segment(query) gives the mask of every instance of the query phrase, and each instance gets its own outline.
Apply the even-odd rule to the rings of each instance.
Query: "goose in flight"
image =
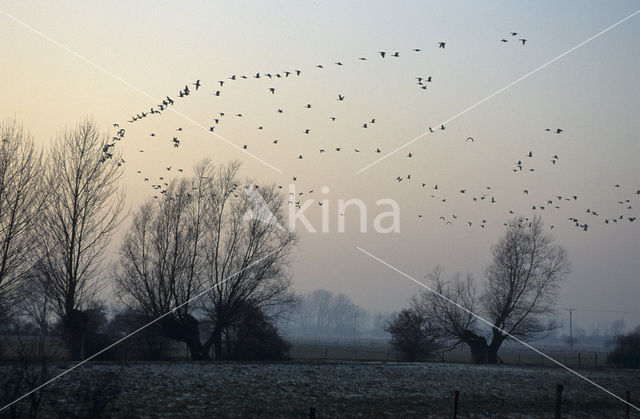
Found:
[[[275,88],[271,87],[270,89],[269,87],[269,92],[272,94],[276,93],[275,92]]]
[[[523,38],[519,39],[519,41],[523,44],[521,45],[525,45],[525,44],[527,40]]]
[[[378,53],[380,54],[382,58],[385,58],[386,52],[384,51],[379,51]]]
[[[197,79],[195,83],[192,84],[195,86],[195,90],[199,90],[198,89],[201,85],[199,78],[198,81]]]
[[[474,142],[476,141],[471,137],[467,137],[466,141],[468,142],[470,139],[473,143]]]
[[[438,48],[440,48],[444,49],[446,44],[445,42],[440,42],[442,41],[438,42]]]
[[[338,94],[338,99],[336,100],[341,101],[345,100],[344,99],[344,96],[340,94]]]

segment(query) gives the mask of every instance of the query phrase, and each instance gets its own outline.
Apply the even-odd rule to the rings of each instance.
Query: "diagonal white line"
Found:
[[[15,22],[23,26],[72,55],[127,86],[144,96],[158,103],[163,100],[156,98],[124,79],[76,52],[21,20],[5,11],[0,8],[0,12]],[[282,171],[250,152],[235,144],[224,137],[214,132],[209,131],[208,128],[197,122],[183,113],[177,110],[172,105],[169,109],[181,117],[209,133],[209,132],[218,138],[240,151],[250,156],[279,173],[283,173]]]
[[[640,408],[635,405],[628,402],[607,389],[603,387],[581,374],[551,357],[525,342],[512,335],[500,328],[495,326],[489,321],[471,311],[419,281],[365,250],[357,246],[358,250],[389,268],[433,293],[490,326],[492,328],[494,328],[505,334],[514,340],[532,350],[575,375],[605,392],[617,399],[639,411],[640,411]]]
[[[89,357],[57,375],[6,405],[0,408],[0,412],[56,380],[108,350],[114,347],[151,325],[182,307],[214,289],[216,287],[226,282],[265,259],[271,255],[281,250],[284,247],[280,247],[242,269],[231,275],[225,279],[218,282],[191,298],[158,317],[115,342]]]
[[[640,9],[615,23],[561,54],[534,69],[505,86],[479,101],[454,115],[436,126],[444,125],[473,109],[525,79],[567,55],[598,37],[614,28],[639,13]],[[427,135],[430,131],[426,131],[405,144],[384,155],[356,172],[359,174],[383,160],[417,141]]]

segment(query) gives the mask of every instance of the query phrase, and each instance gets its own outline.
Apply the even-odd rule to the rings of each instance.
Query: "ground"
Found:
[[[623,417],[624,404],[593,385],[563,369],[540,367],[488,366],[442,363],[324,362],[254,363],[207,363],[185,362],[159,363],[141,362],[124,365],[116,363],[101,363],[85,364],[52,384],[49,390],[73,409],[74,397],[80,384],[99,381],[99,377],[114,372],[109,384],[119,381],[121,391],[110,410],[112,416],[137,418],[182,417],[308,417],[309,407],[315,407],[319,417],[440,417],[449,415],[453,389],[460,390],[459,417],[553,417],[555,384],[564,384],[563,411],[566,417]],[[630,370],[579,370],[586,377],[622,397],[628,389],[636,401],[640,392],[640,372]],[[72,364],[63,364],[56,367],[57,372]]]

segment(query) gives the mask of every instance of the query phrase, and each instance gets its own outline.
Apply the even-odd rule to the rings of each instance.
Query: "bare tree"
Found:
[[[508,222],[505,235],[492,249],[492,261],[486,269],[484,285],[481,295],[477,296],[472,277],[462,280],[459,276],[448,282],[441,279],[438,269],[431,276],[435,291],[473,312],[482,314],[492,325],[489,332],[490,342],[485,337],[474,316],[431,292],[425,292],[420,305],[432,318],[436,319],[443,334],[455,345],[463,342],[470,346],[474,362],[497,363],[498,351],[503,342],[511,337],[526,340],[537,339],[557,327],[552,318],[561,281],[569,274],[570,266],[566,250],[561,246],[553,245],[551,236],[544,232],[541,218],[536,216],[531,220],[516,218]]]
[[[148,203],[137,213],[121,249],[121,271],[117,278],[118,287],[125,302],[133,309],[143,313],[150,319],[172,311],[160,321],[162,332],[167,337],[188,343],[193,359],[207,359],[211,346],[215,348],[216,360],[223,357],[223,336],[250,314],[259,312],[272,319],[294,301],[287,269],[290,249],[295,243],[295,236],[280,226],[284,221],[283,205],[285,201],[274,186],[259,186],[248,180],[242,181],[238,178],[239,163],[234,162],[218,167],[206,160],[195,166],[195,176],[190,180],[171,185],[156,204]],[[211,329],[204,343],[200,339],[200,322],[194,313],[203,313]],[[187,303],[191,298],[205,290],[209,290],[197,301]]]
[[[32,137],[22,126],[10,118],[0,122],[0,320],[11,305],[10,300],[17,298],[15,294],[21,281],[34,263],[34,222],[45,201],[46,194],[41,182],[42,153],[35,148]]]
[[[223,357],[223,335],[234,323],[241,321],[247,310],[256,309],[272,317],[279,315],[295,298],[290,289],[291,281],[287,271],[290,252],[297,240],[296,235],[282,227],[285,222],[284,206],[286,201],[275,185],[259,185],[248,179],[241,182],[238,178],[239,163],[235,162],[216,168],[210,163],[206,162],[198,169],[207,181],[203,193],[207,201],[205,221],[205,261],[203,275],[203,287],[210,290],[203,300],[203,307],[213,328],[203,347],[205,354],[213,345],[217,361]]]
[[[41,261],[41,279],[47,282],[54,309],[66,330],[74,359],[82,358],[82,342],[87,319],[81,311],[93,300],[104,285],[99,280],[104,258],[104,250],[108,245],[112,234],[122,220],[124,193],[118,184],[122,171],[122,160],[112,151],[113,144],[108,143],[109,134],[101,134],[94,121],[85,120],[73,128],[67,128],[60,133],[50,151],[48,165],[45,172],[49,194],[47,204],[42,212],[43,226],[40,230],[39,244]]]
[[[170,315],[162,318],[160,322],[163,336],[187,343],[194,360],[203,358],[199,336],[198,322],[192,314],[193,305],[188,303],[198,289],[201,246],[201,195],[198,191],[197,183],[201,178],[194,180],[173,181],[168,187],[160,200],[148,202],[141,207],[134,216],[132,225],[124,239],[120,252],[120,270],[115,278],[125,304],[148,321],[152,320],[172,311]]]

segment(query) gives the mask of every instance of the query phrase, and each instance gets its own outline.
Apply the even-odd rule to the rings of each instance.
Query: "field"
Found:
[[[347,339],[315,339],[291,338],[290,357],[297,360],[326,360],[349,361],[398,361],[398,356],[392,348],[387,339],[359,339],[355,341]],[[580,347],[573,351],[569,351],[565,346],[557,345],[535,346],[548,356],[561,363],[572,368],[583,367],[589,368],[604,367],[608,352],[601,348],[593,347]],[[519,344],[505,344],[499,354],[503,364],[522,366],[557,366],[557,364],[535,352]],[[466,346],[462,348],[450,351],[437,352],[431,356],[431,360],[442,362],[471,363],[471,357],[470,352]]]
[[[551,417],[554,410],[554,391],[556,384],[564,384],[563,409],[566,417],[621,417],[624,411],[623,403],[581,379],[560,368],[501,366],[480,366],[456,363],[336,362],[293,362],[283,363],[247,363],[143,362],[124,365],[116,363],[94,363],[84,365],[53,383],[49,389],[57,404],[66,403],[67,412],[73,411],[77,390],[100,381],[100,377],[110,376],[109,385],[118,384],[121,390],[109,409],[112,416],[136,418],[171,417],[307,417],[310,407],[316,407],[319,417],[440,417],[449,415],[452,391],[460,389],[460,404],[459,413],[461,417]],[[619,395],[629,390],[633,396],[640,394],[640,374],[636,370],[580,370],[588,378]],[[56,416],[55,412],[50,407],[45,409],[47,416]],[[68,364],[60,364],[55,370],[60,371]],[[96,393],[104,390],[96,387]]]

